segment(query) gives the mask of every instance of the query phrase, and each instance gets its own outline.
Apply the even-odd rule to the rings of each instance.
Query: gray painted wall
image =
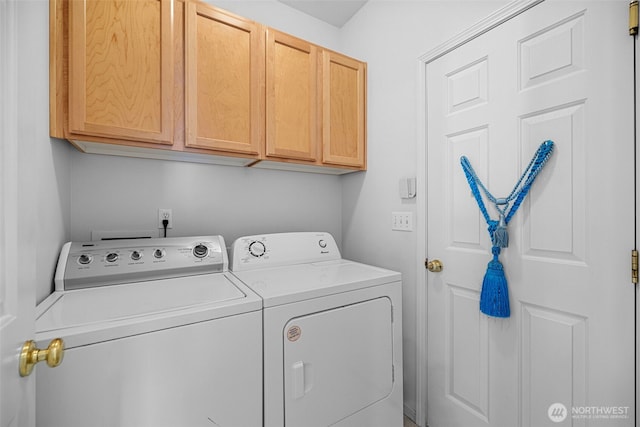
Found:
[[[32,252],[25,255],[32,257],[25,268],[36,269],[37,286],[36,297],[38,302],[45,298],[52,288],[52,280],[61,244],[68,239],[70,227],[70,155],[72,151],[70,144],[49,137],[48,37],[49,9],[48,2],[39,0],[18,2],[19,27],[18,32],[18,95],[19,145],[26,148],[27,156],[19,158],[20,171],[28,170],[32,174],[31,182],[25,181],[24,187],[19,189],[19,196],[28,207],[22,218],[32,216],[37,219],[31,225],[32,233],[26,237],[32,246]]]
[[[71,240],[91,240],[91,230],[140,230],[157,229],[158,208],[172,208],[174,227],[168,231],[168,236],[215,234],[224,235],[228,247],[238,236],[270,232],[319,230],[331,232],[339,242],[341,238],[341,185],[338,177],[313,174],[223,166],[96,155],[74,152],[71,156]]]

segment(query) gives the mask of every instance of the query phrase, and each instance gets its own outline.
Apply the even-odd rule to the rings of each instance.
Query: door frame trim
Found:
[[[427,107],[426,84],[428,64],[533,7],[545,0],[524,0],[511,2],[442,44],[422,55],[417,59],[418,73],[417,138],[417,188],[427,189],[427,183],[426,157],[427,153],[427,124],[426,119]],[[416,386],[416,424],[421,427],[426,427],[427,411],[427,361],[428,357],[427,328],[427,276],[425,271],[424,262],[427,257],[427,205],[426,196],[417,198],[416,208],[417,216],[416,226],[417,236],[417,243],[416,306],[417,363],[416,370],[417,381]]]
[[[0,427],[23,425],[32,425],[31,412],[23,403],[35,402],[35,379],[24,380],[18,374],[18,347],[14,345],[21,342],[24,337],[16,335],[24,333],[25,316],[20,313],[20,307],[25,305],[25,296],[31,296],[30,291],[26,293],[20,289],[18,253],[21,249],[18,228],[10,230],[7,224],[18,225],[20,176],[19,163],[20,154],[26,154],[19,144],[20,132],[18,85],[20,80],[18,54],[21,7],[18,0],[0,0],[0,51],[3,61],[0,67],[0,134],[3,138],[0,149],[0,218],[2,222],[0,233],[4,237],[0,242],[0,302],[0,373],[4,385],[0,385]]]

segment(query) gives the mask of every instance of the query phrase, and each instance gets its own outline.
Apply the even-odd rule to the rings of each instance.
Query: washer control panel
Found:
[[[341,259],[340,252],[332,235],[325,232],[298,232],[294,233],[282,233],[247,236],[236,239],[233,244],[230,251],[230,271],[241,271],[259,268]]]
[[[200,236],[144,239],[127,239],[107,241],[83,242],[69,242],[64,245],[59,258],[56,273],[56,290],[68,290],[166,278],[227,271],[228,259],[223,236]]]

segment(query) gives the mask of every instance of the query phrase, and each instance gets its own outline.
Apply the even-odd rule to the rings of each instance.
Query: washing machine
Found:
[[[228,271],[228,258],[224,240],[220,235],[191,237],[84,242],[69,242],[62,247],[55,275],[55,291],[37,307],[36,342],[45,348],[51,339],[61,337],[66,347],[62,364],[54,369],[38,367],[36,382],[36,425],[44,427],[169,427],[262,426],[262,302],[258,296]]]
[[[235,276],[263,299],[264,353],[264,427],[324,427],[328,426],[353,427],[399,427],[403,425],[402,330],[401,273],[343,259],[332,235],[322,232],[306,232],[246,236],[235,240],[230,251],[230,268]]]

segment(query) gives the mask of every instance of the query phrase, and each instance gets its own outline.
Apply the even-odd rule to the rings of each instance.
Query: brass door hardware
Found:
[[[629,7],[629,35],[634,36],[638,34],[639,24],[639,5],[637,0],[635,0],[630,2]]]
[[[42,350],[36,348],[35,342],[31,340],[24,343],[20,356],[19,363],[19,374],[24,377],[30,375],[35,365],[39,362],[45,360],[49,367],[56,367],[60,365],[63,359],[64,353],[64,343],[62,339],[58,338],[51,341],[47,349]]]
[[[427,258],[425,261],[425,267],[431,272],[441,272],[443,269],[443,264],[440,260],[436,259],[429,261]]]

